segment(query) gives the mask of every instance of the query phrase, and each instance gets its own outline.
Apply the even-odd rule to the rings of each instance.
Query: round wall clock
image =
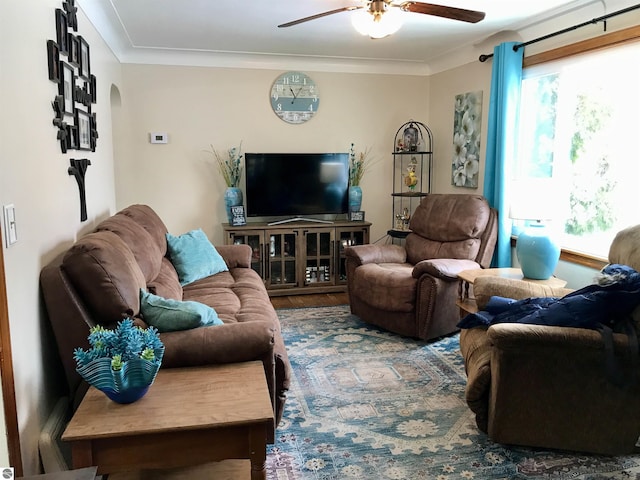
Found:
[[[318,88],[314,81],[306,74],[298,72],[286,72],[277,77],[272,86],[270,96],[271,106],[275,114],[284,121],[291,124],[300,124],[312,119],[317,112],[320,100]]]

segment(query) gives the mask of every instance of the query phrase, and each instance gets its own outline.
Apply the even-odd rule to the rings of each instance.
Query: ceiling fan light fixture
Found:
[[[375,39],[382,38],[397,32],[402,27],[402,13],[399,9],[391,8],[379,13],[373,13],[368,10],[362,9],[354,11],[351,18],[352,24],[359,33]]]

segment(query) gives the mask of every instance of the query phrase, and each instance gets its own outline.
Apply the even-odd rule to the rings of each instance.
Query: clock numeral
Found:
[[[280,103],[279,102],[276,106],[277,111],[282,111],[282,104]]]
[[[300,83],[300,75],[291,75],[291,82],[294,83]]]
[[[313,100],[311,101],[315,102],[318,102],[318,98],[317,95],[313,95]]]
[[[309,111],[312,112],[313,112],[313,104],[310,104],[309,107]]]
[[[279,99],[279,96],[277,92],[274,92],[272,96],[273,100],[276,101]]]
[[[309,88],[309,90],[310,94],[314,94],[315,92],[315,86],[311,85]],[[306,81],[305,79],[305,83],[306,85]]]

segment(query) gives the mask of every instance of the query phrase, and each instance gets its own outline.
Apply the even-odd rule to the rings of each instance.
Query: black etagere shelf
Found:
[[[399,127],[394,137],[392,154],[393,162],[392,221],[392,226],[387,233],[392,238],[404,239],[411,232],[409,228],[410,218],[423,197],[431,193],[431,184],[433,164],[433,136],[431,130],[422,122],[410,120]]]

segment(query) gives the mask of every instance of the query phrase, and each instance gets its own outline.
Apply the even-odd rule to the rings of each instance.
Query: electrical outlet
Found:
[[[15,208],[13,204],[3,206],[4,216],[5,236],[6,244],[7,248],[17,242],[17,235],[15,213]]]

